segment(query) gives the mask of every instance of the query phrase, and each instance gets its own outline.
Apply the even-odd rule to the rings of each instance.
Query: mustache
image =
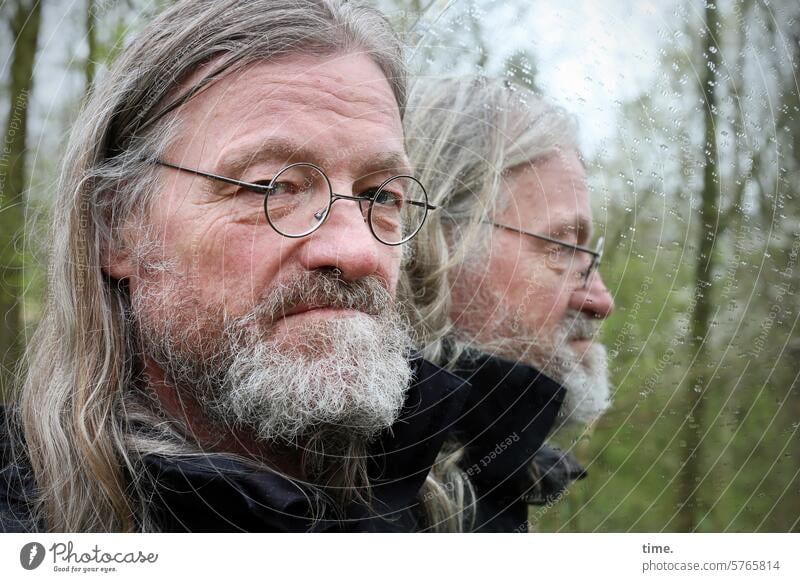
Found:
[[[333,271],[319,270],[301,272],[272,286],[253,310],[244,318],[248,321],[256,321],[271,325],[293,310],[299,308],[327,308],[356,310],[375,317],[383,316],[394,308],[394,299],[381,279],[374,277],[366,277],[352,281],[344,279]]]
[[[567,311],[561,324],[561,328],[564,330],[567,339],[576,338],[580,338],[595,339],[601,325],[601,321],[583,312],[574,310]]]

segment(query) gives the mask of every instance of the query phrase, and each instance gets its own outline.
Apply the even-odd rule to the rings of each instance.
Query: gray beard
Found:
[[[581,357],[568,343],[571,337],[595,337],[599,322],[578,311],[570,310],[550,337],[526,336],[518,331],[513,332],[511,327],[503,322],[497,327],[496,338],[489,342],[480,343],[470,338],[461,337],[458,342],[507,359],[520,361],[534,366],[566,388],[566,396],[559,415],[562,424],[590,425],[597,421],[611,405],[607,352],[605,346],[594,340]]]
[[[392,425],[399,415],[411,376],[410,366],[405,356],[408,338],[404,327],[390,318],[377,321],[365,314],[304,326],[303,331],[310,341],[291,347],[253,340],[236,347],[232,360],[220,381],[205,385],[200,400],[215,417],[250,429],[260,440],[292,442],[322,429],[329,433],[370,439],[382,430]],[[305,351],[313,343],[322,348]]]
[[[537,341],[536,348],[530,350],[529,360],[544,372],[563,385],[567,390],[565,400],[559,415],[563,422],[573,423],[587,426],[596,422],[611,405],[607,350],[604,345],[594,340],[582,355],[578,355],[569,343],[569,338],[574,335],[578,327],[590,331],[586,337],[593,337],[598,322],[587,318],[579,312],[568,312],[568,318],[556,330],[550,342]]]
[[[274,287],[260,303],[243,316],[229,317],[222,306],[204,309],[188,291],[194,287],[177,277],[166,275],[172,282],[140,290],[132,299],[132,308],[145,353],[159,364],[179,393],[190,394],[212,420],[224,426],[245,429],[261,441],[297,446],[325,435],[329,453],[352,446],[353,441],[367,441],[397,421],[412,374],[406,354],[411,344],[411,332],[388,292],[375,278],[349,282],[326,272],[304,273]],[[356,309],[364,313],[304,325],[300,336],[274,336],[272,327],[282,314],[298,304]]]

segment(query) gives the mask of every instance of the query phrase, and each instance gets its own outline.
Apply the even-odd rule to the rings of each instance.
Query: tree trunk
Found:
[[[26,143],[28,108],[33,82],[33,73],[41,13],[41,4],[39,0],[18,0],[11,10],[10,25],[11,36],[15,42],[12,55],[8,118],[3,147],[0,153],[0,399],[5,398],[13,388],[15,377],[14,372],[22,354],[22,312],[23,270],[22,245],[24,233],[26,174]]]
[[[702,51],[707,61],[702,79],[705,105],[704,117],[706,158],[698,235],[698,253],[696,266],[694,295],[696,302],[692,313],[691,332],[691,347],[694,357],[686,395],[687,411],[682,430],[682,442],[686,445],[679,483],[678,531],[692,532],[698,525],[698,519],[704,512],[698,496],[702,467],[702,441],[705,424],[706,391],[711,378],[708,371],[709,348],[713,302],[714,242],[720,234],[719,209],[720,184],[717,178],[717,142],[715,130],[717,110],[716,93],[720,52],[717,40],[720,34],[717,7],[707,2],[705,18],[707,29]]]
[[[95,13],[96,7],[95,0],[87,0],[86,23],[86,31],[88,48],[87,59],[85,66],[85,74],[87,91],[90,89],[94,79],[96,63],[98,59],[98,45],[96,37]]]

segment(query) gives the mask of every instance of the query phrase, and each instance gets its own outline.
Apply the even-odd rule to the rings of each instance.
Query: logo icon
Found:
[[[33,570],[40,566],[45,557],[45,549],[42,544],[35,542],[30,542],[23,546],[20,552],[20,562],[23,568],[27,570]]]

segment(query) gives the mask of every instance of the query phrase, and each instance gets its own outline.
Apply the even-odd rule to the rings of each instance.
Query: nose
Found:
[[[300,260],[303,267],[308,270],[337,268],[345,280],[355,280],[372,275],[379,275],[380,263],[380,250],[376,246],[382,244],[374,238],[363,216],[358,203],[348,200],[337,199],[332,205],[324,224],[309,236],[305,238]]]
[[[586,288],[580,288],[575,290],[570,298],[569,306],[570,308],[587,314],[596,319],[604,319],[611,315],[614,309],[614,300],[604,283],[598,271],[594,271],[590,277]]]

